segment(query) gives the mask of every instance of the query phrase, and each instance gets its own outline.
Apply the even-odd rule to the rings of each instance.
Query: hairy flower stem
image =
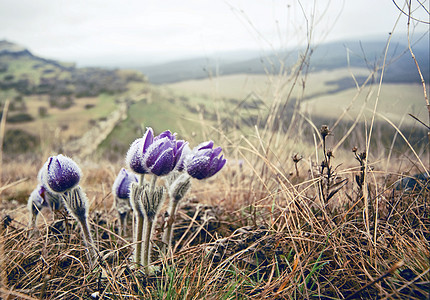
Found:
[[[135,209],[135,216],[137,220],[135,238],[135,243],[134,262],[137,264],[141,264],[142,251],[143,231],[144,221],[144,217],[142,213],[137,210],[139,209]],[[138,178],[138,185],[141,187],[145,186],[144,185],[144,174],[141,174]],[[133,199],[133,201],[139,200],[140,202],[140,199]]]
[[[123,214],[125,215],[120,215],[120,232],[122,236],[125,236],[126,234],[126,224],[127,214]]]
[[[145,269],[145,273],[148,275],[150,273],[149,268],[149,264],[151,263],[150,254],[150,240],[152,232],[153,222],[153,220],[148,219],[150,218],[145,218],[144,223],[143,249],[142,256],[142,263]]]
[[[167,221],[167,225],[166,229],[163,234],[163,242],[162,251],[165,255],[169,254],[173,254],[172,250],[172,240],[174,223],[177,209],[179,202],[180,201],[171,200],[168,211],[169,217]],[[168,252],[172,252],[172,253],[168,253]]]
[[[142,246],[143,227],[144,223],[144,217],[140,212],[136,212],[135,214],[137,221],[136,227],[137,229],[135,235],[135,243],[134,262],[137,264],[141,264]]]
[[[158,176],[153,175],[150,188],[150,192],[149,194],[152,198],[152,196],[154,193],[155,188],[157,179],[158,179]]]
[[[78,220],[83,234],[84,245],[85,244],[89,251],[88,255],[89,257],[88,261],[89,261],[90,268],[91,270],[94,266],[98,256],[98,252],[95,246],[94,241],[92,237],[87,218],[81,219],[81,218]]]
[[[148,212],[146,212],[147,216],[146,214],[143,225],[144,230],[143,231],[142,242],[143,240],[143,247],[141,255],[141,260],[143,265],[145,269],[145,272],[148,276],[149,272],[149,264],[151,263],[150,254],[150,241],[152,234],[152,230],[155,217],[156,216],[149,216]],[[149,197],[149,201],[152,201],[154,198],[154,193],[158,176],[153,175],[150,186],[150,190],[148,195]]]

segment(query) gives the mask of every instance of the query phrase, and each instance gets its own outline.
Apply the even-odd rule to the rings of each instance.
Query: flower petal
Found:
[[[134,141],[131,145],[127,153],[126,158],[126,165],[130,167],[130,169],[139,174],[144,174],[148,173],[143,163],[145,141],[143,138],[139,138]]]
[[[161,176],[166,175],[172,171],[175,165],[174,164],[174,153],[172,148],[168,148],[162,153],[157,158],[154,164],[148,167],[152,173],[158,176]]]
[[[190,162],[187,167],[187,171],[190,176],[197,179],[203,179],[207,177],[207,172],[210,162],[210,158],[207,156],[195,156]]]

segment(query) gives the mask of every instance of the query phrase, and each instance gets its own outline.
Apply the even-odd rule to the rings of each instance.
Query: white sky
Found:
[[[312,37],[314,42],[330,41],[347,38],[357,39],[391,32],[399,13],[392,0],[301,0],[184,0],[180,1],[174,0],[0,0],[0,39],[6,39],[28,48],[36,55],[65,61],[76,62],[80,65],[117,65],[127,63],[139,65],[197,55],[209,55],[217,51],[251,49],[267,50],[271,47],[278,49],[292,46],[306,41],[307,24],[313,23],[314,30]],[[415,12],[415,16],[428,21],[429,0],[422,0],[425,8],[421,7]],[[405,32],[407,19],[403,15],[394,33]],[[429,24],[420,24],[417,29],[422,32],[428,30]],[[405,0],[395,0],[401,7]],[[416,8],[418,0],[411,0]]]

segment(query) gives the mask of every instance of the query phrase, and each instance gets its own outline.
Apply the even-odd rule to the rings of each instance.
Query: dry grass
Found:
[[[129,260],[133,249],[130,239],[119,236],[116,215],[111,209],[111,198],[109,186],[115,174],[111,165],[100,167],[88,167],[86,181],[89,198],[93,200],[91,212],[91,224],[98,248],[105,257],[95,269],[89,270],[85,248],[74,220],[58,213],[55,220],[44,211],[44,221],[39,221],[39,234],[31,239],[24,223],[11,214],[2,216],[2,242],[5,250],[4,263],[6,278],[0,294],[11,299],[26,296],[30,299],[64,299],[89,298],[94,292],[107,299],[147,298],[152,299],[225,299],[266,298],[307,299],[312,298],[343,299],[351,295],[355,298],[422,299],[429,293],[429,273],[430,206],[428,202],[429,191],[425,188],[413,193],[408,193],[385,186],[383,178],[373,171],[368,174],[376,179],[369,187],[369,221],[364,218],[364,202],[359,196],[359,187],[352,178],[360,172],[358,161],[356,167],[337,171],[337,176],[349,179],[350,183],[325,203],[320,194],[320,176],[286,177],[262,153],[258,153],[259,162],[242,167],[231,165],[212,181],[195,184],[189,200],[183,203],[175,231],[176,253],[172,259],[157,259],[158,249],[154,249],[155,263],[160,269],[154,276],[146,277],[140,268],[133,268]],[[306,174],[307,165],[299,163],[299,173]],[[294,170],[292,160],[284,167]]]

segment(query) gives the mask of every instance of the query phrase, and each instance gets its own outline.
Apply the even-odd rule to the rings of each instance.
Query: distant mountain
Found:
[[[252,52],[246,52],[240,59],[240,53],[236,52],[232,55],[225,53],[217,57],[200,57],[193,59],[181,60],[149,66],[144,66],[137,69],[147,75],[150,82],[156,84],[171,83],[185,80],[206,78],[210,76],[243,73],[253,74],[276,73],[283,66],[290,67],[296,63],[297,59],[304,49],[292,49],[278,53],[273,53],[263,56],[256,51]],[[377,40],[371,39],[360,41],[342,41],[323,44],[313,49],[310,61],[310,71],[330,70],[348,67],[347,57],[349,53],[349,66],[354,67],[360,67],[372,69],[382,65],[386,43],[384,39]],[[419,79],[416,67],[405,44],[400,42],[393,42],[388,50],[386,72],[384,77],[386,82],[415,82]],[[422,72],[427,79],[430,72],[429,41],[428,36],[412,46],[419,63]]]
[[[117,70],[112,70],[100,68],[77,68],[74,63],[66,63],[40,57],[34,55],[26,48],[3,39],[0,43],[0,90],[14,90],[21,95],[42,94],[48,94],[52,96],[68,96],[72,97],[95,96],[101,93],[114,93],[126,91],[126,86],[129,81],[144,81],[145,79],[143,75],[135,71],[127,73]]]
[[[57,67],[65,70],[69,70],[75,68],[75,63],[62,63],[55,60],[47,59],[33,55],[29,50],[22,46],[5,40],[0,40],[0,57],[2,57],[4,62],[7,58],[12,59],[17,59],[25,57],[30,58],[36,61],[39,61],[44,63],[53,65]],[[3,62],[3,66],[7,63]]]
[[[12,43],[6,40],[1,40],[0,43],[0,55],[3,54],[9,54],[22,55],[26,55],[31,54],[27,49],[22,46]]]

